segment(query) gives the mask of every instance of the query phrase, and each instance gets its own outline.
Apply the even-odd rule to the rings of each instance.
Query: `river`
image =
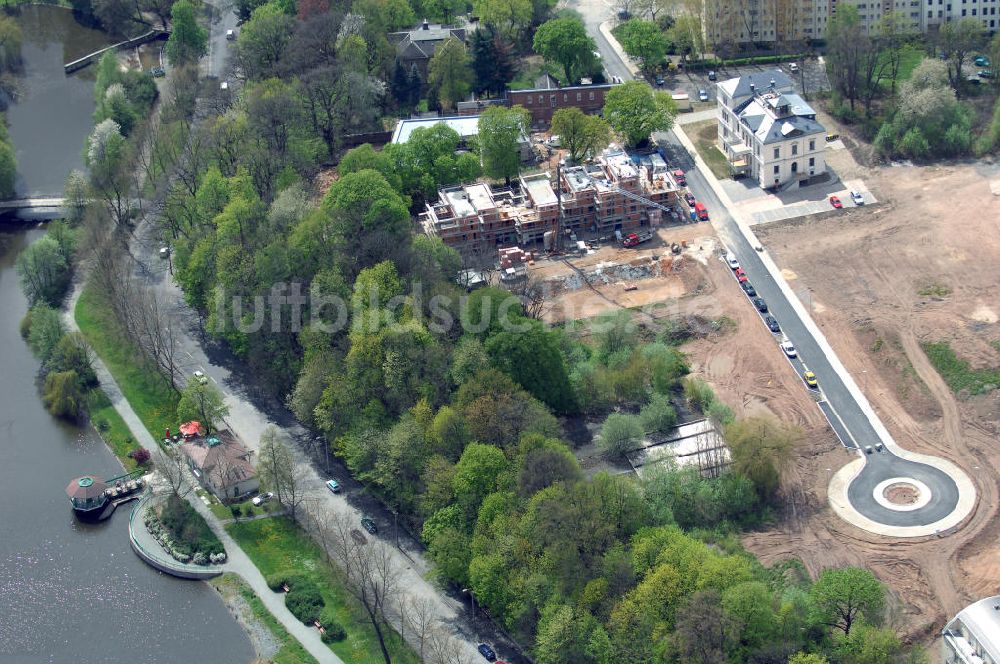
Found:
[[[44,408],[34,381],[40,364],[19,335],[19,323],[27,308],[13,267],[18,253],[43,234],[42,229],[0,220],[0,663],[13,664],[80,662],[108,664],[146,662],[157,664],[194,663],[245,664],[254,656],[248,638],[216,593],[204,582],[181,580],[159,573],[140,560],[128,546],[128,506],[103,523],[89,526],[75,520],[64,491],[70,480],[83,474],[114,476],[122,468],[91,427],[74,427],[52,418]],[[69,169],[82,167],[82,144],[91,127],[93,81],[86,73],[65,77],[61,64],[107,43],[102,34],[75,24],[69,11],[53,7],[25,7],[17,18],[23,29],[25,69],[17,101],[8,110],[8,122],[19,160],[19,194],[59,194]]]
[[[93,124],[92,116],[95,106],[93,95],[93,68],[86,68],[71,76],[64,75],[63,64],[109,44],[109,40],[104,33],[83,26],[76,22],[70,10],[48,5],[23,6],[15,16],[23,35],[22,56],[25,69],[16,77],[16,94],[7,109],[7,120],[18,163],[18,176],[14,186],[18,197],[61,196],[66,175],[73,169],[82,169],[84,142]]]
[[[206,583],[172,578],[147,566],[129,549],[127,527],[128,507],[122,508],[107,521],[94,525],[81,524],[74,518],[64,491],[71,478],[90,473],[107,476],[120,474],[121,466],[92,429],[69,426],[51,417],[44,408],[34,384],[39,364],[19,335],[18,325],[27,308],[13,268],[16,255],[41,235],[41,230],[7,230],[0,232],[0,534],[0,660],[6,664],[52,662],[123,663],[190,663],[246,664],[253,656],[249,641],[220,598]]]

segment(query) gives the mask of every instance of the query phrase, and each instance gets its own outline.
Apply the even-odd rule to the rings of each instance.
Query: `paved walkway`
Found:
[[[263,575],[237,543],[225,530],[211,510],[192,491],[186,495],[187,501],[201,514],[225,547],[228,559],[223,569],[238,574],[251,587],[271,613],[296,640],[320,663],[343,664],[342,660],[323,643],[318,631],[306,626],[293,616],[284,604],[284,596],[273,592],[267,585]],[[153,453],[159,452],[159,447],[125,397],[101,358],[95,355],[93,365],[101,387],[140,445]],[[73,313],[83,287],[78,284],[71,295],[67,308],[62,314],[67,330],[79,331]]]
[[[923,537],[941,534],[959,526],[975,508],[977,492],[969,476],[953,463],[938,457],[911,452],[899,447],[786,280],[778,267],[762,246],[749,224],[702,159],[682,128],[674,127],[674,133],[683,147],[693,158],[698,171],[714,194],[730,214],[740,237],[732,237],[722,215],[713,215],[713,222],[721,236],[747,249],[737,252],[743,263],[759,261],[823,356],[850,398],[844,402],[860,414],[850,426],[863,427],[871,432],[873,440],[854,435],[861,446],[883,443],[886,452],[870,454],[857,450],[859,457],[841,469],[831,481],[828,494],[831,507],[844,520],[870,532],[893,537]],[[889,508],[873,494],[889,480],[931,485],[932,500],[917,509]]]

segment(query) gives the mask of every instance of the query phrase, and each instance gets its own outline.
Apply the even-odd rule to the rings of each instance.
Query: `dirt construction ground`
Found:
[[[746,537],[746,545],[765,561],[799,555],[813,573],[826,566],[860,563],[871,568],[891,588],[895,599],[893,622],[910,640],[930,643],[948,618],[972,600],[1000,592],[1000,518],[997,513],[1000,460],[1000,390],[977,396],[953,393],[925,357],[921,343],[945,341],[975,368],[1000,366],[1000,167],[981,163],[943,167],[891,166],[866,173],[867,183],[883,203],[754,228],[790,283],[898,442],[909,449],[941,455],[960,465],[975,480],[980,500],[972,516],[957,532],[940,539],[904,541],[878,537],[847,525],[826,508],[826,488],[831,475],[848,458],[812,442],[800,457],[788,489],[799,498],[779,527]]]

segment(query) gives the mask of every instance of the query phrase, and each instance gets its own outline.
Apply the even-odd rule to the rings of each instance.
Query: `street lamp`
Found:
[[[467,593],[470,597],[471,608],[472,612],[472,620],[474,624],[476,619],[475,604],[475,598],[474,591],[469,588],[463,588],[462,591],[463,594]]]

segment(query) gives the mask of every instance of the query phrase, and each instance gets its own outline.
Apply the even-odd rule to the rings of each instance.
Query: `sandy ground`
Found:
[[[959,356],[978,366],[1000,366],[1000,276],[993,267],[1000,262],[1000,168],[982,163],[941,167],[892,166],[863,173],[882,204],[829,213],[755,229],[795,290],[898,442],[909,449],[942,455],[964,468],[978,485],[979,505],[964,527],[949,537],[919,542],[892,540],[871,535],[840,522],[826,507],[826,486],[833,471],[846,460],[843,453],[818,452],[813,459],[802,457],[792,489],[804,497],[806,507],[774,529],[746,537],[746,545],[766,561],[798,554],[813,573],[825,566],[860,563],[874,570],[895,594],[894,623],[911,640],[930,641],[948,617],[974,599],[1000,592],[1000,519],[997,514],[997,480],[1000,467],[1000,397],[997,392],[982,396],[954,395],[927,360],[920,343],[947,340]]]

